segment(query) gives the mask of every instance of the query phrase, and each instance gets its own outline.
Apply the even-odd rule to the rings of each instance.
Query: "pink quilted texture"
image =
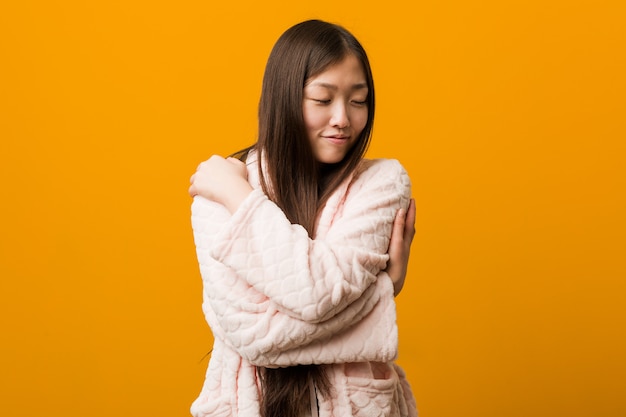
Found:
[[[192,206],[192,223],[204,289],[203,310],[214,335],[215,344],[203,391],[192,407],[194,416],[258,415],[259,402],[255,365],[274,367],[313,363],[328,364],[328,371],[335,379],[337,396],[320,405],[320,416],[351,415],[347,410],[355,407],[370,411],[357,415],[416,416],[410,389],[391,362],[397,356],[397,332],[392,282],[383,270],[388,258],[386,254],[393,220],[398,209],[407,206],[410,195],[410,183],[404,168],[395,160],[364,160],[357,172],[332,195],[318,218],[316,237],[311,239],[304,228],[290,223],[279,208],[260,191],[255,163],[248,159],[249,180],[255,189],[232,216],[223,206],[197,196]],[[382,382],[375,378],[353,379],[344,377],[342,363],[371,362],[388,364],[389,377]]]

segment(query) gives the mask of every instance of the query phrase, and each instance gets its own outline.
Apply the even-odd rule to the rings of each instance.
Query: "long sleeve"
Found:
[[[303,226],[291,224],[282,211],[258,189],[252,192],[237,211],[224,225],[214,238],[214,244],[207,255],[231,268],[248,283],[270,299],[284,312],[305,321],[320,322],[333,316],[360,297],[376,278],[377,273],[386,267],[388,244],[394,217],[398,209],[407,205],[410,194],[410,183],[407,174],[396,160],[376,160],[355,178],[341,197],[345,199],[323,239],[309,237]]]
[[[298,364],[323,364],[362,361],[373,361],[384,362],[394,359],[397,354],[397,332],[393,286],[390,279],[386,277],[376,281],[361,298],[337,315],[322,323],[307,323],[279,311],[273,304],[254,289],[237,280],[235,273],[223,271],[219,282],[205,287],[203,309],[216,339],[220,340],[252,364],[264,366],[288,366]],[[375,328],[375,337],[371,334]]]
[[[302,226],[290,224],[280,209],[258,190],[254,191],[231,218],[221,206],[203,199],[194,201],[192,218],[199,262],[205,286],[204,310],[214,334],[250,362],[260,365],[284,366],[299,363],[331,363],[340,360],[388,360],[394,358],[397,341],[392,285],[388,277],[377,280],[386,264],[386,255],[392,223],[397,209],[408,202],[410,187],[407,174],[397,161],[379,160],[373,162],[340,192],[331,197],[320,218],[316,239],[310,239]],[[376,328],[380,336],[368,341],[372,328]]]

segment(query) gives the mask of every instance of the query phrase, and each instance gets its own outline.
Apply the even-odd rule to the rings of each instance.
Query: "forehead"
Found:
[[[352,88],[356,87],[361,88],[367,88],[367,80],[361,62],[354,55],[349,54],[341,61],[328,67],[323,71],[315,76],[309,78],[304,87],[316,87],[333,88],[347,87]]]

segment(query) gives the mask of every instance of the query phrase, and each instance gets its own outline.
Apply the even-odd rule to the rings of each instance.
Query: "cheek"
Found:
[[[325,124],[324,117],[323,113],[317,109],[305,106],[304,106],[303,110],[304,122],[307,129],[315,129],[319,128]]]
[[[354,115],[352,121],[354,130],[355,129],[359,133],[362,131],[366,124],[368,119],[368,113],[366,108],[365,110],[361,110]]]

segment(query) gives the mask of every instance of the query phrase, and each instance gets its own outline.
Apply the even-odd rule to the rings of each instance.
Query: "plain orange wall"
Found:
[[[199,162],[213,153],[226,154],[254,142],[258,96],[265,60],[276,38],[291,24],[312,17],[344,24],[361,39],[370,55],[375,75],[379,109],[370,156],[399,158],[412,175],[418,208],[417,231],[407,285],[398,299],[401,344],[399,362],[407,370],[423,417],[626,416],[626,220],[626,11],[623,1],[484,1],[390,2],[334,1],[298,2],[118,1],[24,1],[5,1],[0,7],[0,321],[0,414],[7,416],[185,416],[201,385],[212,338],[200,312],[201,288],[189,221],[188,179]]]

